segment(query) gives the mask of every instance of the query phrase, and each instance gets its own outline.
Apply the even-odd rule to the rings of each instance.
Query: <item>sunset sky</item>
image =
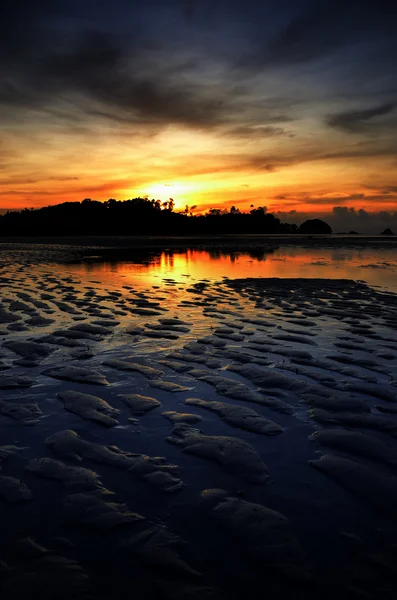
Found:
[[[173,197],[177,208],[195,204],[200,212],[209,207],[236,207],[248,211],[251,204],[290,215],[363,214],[357,211],[396,213],[397,207],[397,1],[382,0],[111,0],[12,0],[2,11],[0,23],[0,123],[0,209],[35,207],[89,197],[98,200],[131,198],[146,195],[163,200]]]

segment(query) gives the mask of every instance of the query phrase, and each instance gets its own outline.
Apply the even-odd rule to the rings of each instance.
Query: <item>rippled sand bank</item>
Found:
[[[397,486],[397,296],[351,280],[287,279],[163,279],[159,285],[119,285],[66,273],[57,265],[30,267],[27,261],[7,266],[0,275],[1,293],[0,316],[0,567],[4,598],[68,598],[122,598],[126,589],[136,598],[242,598],[264,596],[271,598],[393,597],[397,584],[394,570]]]

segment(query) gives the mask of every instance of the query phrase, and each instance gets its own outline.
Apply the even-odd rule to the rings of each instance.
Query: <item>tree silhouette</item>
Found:
[[[218,208],[210,208],[206,214],[193,215],[193,211],[197,205],[187,206],[182,212],[174,212],[174,201],[171,197],[166,203],[145,196],[121,201],[112,198],[104,202],[86,197],[82,202],[68,202],[36,209],[25,209],[21,211],[10,211],[0,216],[0,236],[56,236],[69,235],[73,236],[102,235],[170,235],[249,234],[296,233],[297,225],[283,223],[271,213],[267,213],[265,207],[252,208],[248,214],[241,211],[233,205],[229,211]],[[326,228],[331,229],[323,222]]]

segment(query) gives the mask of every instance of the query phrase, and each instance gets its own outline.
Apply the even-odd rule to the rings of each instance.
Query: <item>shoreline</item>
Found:
[[[133,249],[150,248],[161,248],[166,249],[181,248],[232,247],[250,246],[254,247],[265,246],[301,245],[310,247],[319,245],[326,246],[340,246],[397,247],[397,236],[367,235],[350,235],[338,234],[324,235],[246,234],[225,234],[223,235],[191,236],[86,236],[42,236],[38,237],[32,236],[15,236],[0,238],[0,252],[2,244],[17,244],[68,245],[100,247],[113,247]]]

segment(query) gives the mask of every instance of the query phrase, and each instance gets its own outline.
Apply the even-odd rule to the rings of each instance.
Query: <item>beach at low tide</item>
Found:
[[[309,244],[286,246],[271,240],[265,245],[228,249],[220,247],[149,251],[119,255],[120,245],[32,244],[21,242],[0,244],[0,567],[4,598],[27,598],[28,588],[42,598],[122,598],[127,588],[135,598],[241,598],[245,597],[294,598],[393,598],[397,589],[395,559],[397,480],[397,266],[394,244]]]

